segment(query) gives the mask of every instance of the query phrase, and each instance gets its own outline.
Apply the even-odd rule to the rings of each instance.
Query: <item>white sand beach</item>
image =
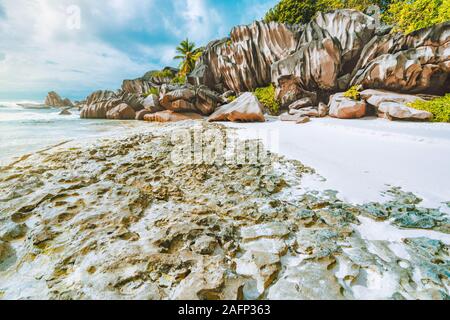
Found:
[[[369,118],[362,120],[344,120],[325,118],[323,119],[313,119],[310,123],[299,125],[294,123],[272,120],[265,123],[226,124],[239,129],[239,133],[242,138],[248,138],[262,136],[279,136],[279,144],[272,142],[267,147],[291,159],[295,159],[315,169],[326,181],[313,176],[303,181],[312,189],[331,189],[339,191],[339,196],[345,200],[354,203],[362,203],[370,201],[384,201],[380,193],[389,185],[399,187],[414,193],[424,199],[423,206],[438,207],[450,199],[450,125],[443,123],[392,122],[383,119]]]

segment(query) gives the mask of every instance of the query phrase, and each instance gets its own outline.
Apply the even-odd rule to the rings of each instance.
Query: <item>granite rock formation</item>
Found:
[[[51,92],[49,92],[45,100],[45,103],[43,103],[47,106],[54,107],[73,107],[73,106],[72,102],[68,99],[66,98],[64,99],[59,96],[60,95],[53,91]]]
[[[234,27],[229,38],[210,42],[188,78],[188,85],[172,85],[169,78],[156,78],[155,75],[175,74],[177,70],[165,68],[165,72],[149,72],[141,78],[124,81],[121,89],[116,92],[98,92],[88,97],[81,113],[82,118],[105,118],[108,111],[122,103],[126,103],[137,112],[145,108],[152,112],[168,110],[176,112],[193,112],[206,116],[213,114],[222,105],[228,102],[228,98],[272,84],[276,86],[276,98],[283,109],[287,109],[291,115],[321,117],[328,115],[327,106],[331,96],[347,90],[352,86],[359,86],[363,89],[383,89],[399,93],[422,94],[445,94],[450,86],[450,21],[408,34],[392,33],[390,27],[377,26],[374,18],[355,10],[346,9],[317,14],[309,24],[292,26],[278,23],[255,22],[251,25]],[[381,115],[393,119],[417,120],[430,118],[424,113],[409,110],[407,105],[392,104],[383,106]],[[337,116],[342,108],[332,108],[332,115]],[[361,108],[351,116],[359,117],[362,113]],[[149,96],[150,89],[160,94]],[[306,109],[301,106],[306,100],[308,105]]]
[[[234,27],[229,38],[211,42],[208,46],[193,72],[188,79],[190,83],[199,85],[203,84],[214,90],[221,91],[232,90],[236,92],[250,91],[258,87],[265,86],[271,82],[270,68],[273,63],[285,57],[295,50],[297,43],[297,33],[295,28],[274,22],[266,23],[257,21],[250,25]]]
[[[211,122],[216,121],[248,122],[265,122],[265,118],[263,112],[263,107],[256,97],[251,93],[244,93],[234,101],[217,109],[207,120]]]
[[[361,85],[363,89],[385,89],[391,91],[418,94],[445,94],[450,86],[450,22],[444,23],[408,34],[393,33],[385,26],[377,27],[375,19],[358,11],[347,9],[318,14],[311,22],[302,26],[290,26],[273,23],[257,22],[249,26],[241,26],[232,30],[231,38],[211,42],[189,78],[190,83],[205,85],[214,90],[221,92],[231,90],[237,93],[254,90],[272,83],[276,85],[276,94],[281,106],[285,108],[303,98],[313,99],[316,107],[320,102],[328,103],[330,95],[349,89],[352,85]]]

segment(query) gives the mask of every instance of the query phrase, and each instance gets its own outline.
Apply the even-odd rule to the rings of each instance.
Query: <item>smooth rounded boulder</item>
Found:
[[[141,110],[137,112],[136,113],[135,119],[138,120],[142,120],[140,121],[144,120],[144,116],[150,114],[151,114],[153,113],[145,109],[144,109],[142,110]]]
[[[136,116],[136,113],[133,108],[128,105],[124,103],[122,103],[107,112],[106,117],[107,119],[120,120],[134,120]]]
[[[434,116],[429,112],[421,110],[417,110],[406,105],[400,103],[394,102],[382,102],[378,108],[378,113],[379,117],[383,117],[392,120],[418,121],[430,121]]]
[[[183,100],[187,102],[193,101],[195,97],[195,91],[188,88],[180,88],[172,91],[166,92],[162,92],[162,96],[159,101],[162,107],[170,111],[172,107],[172,103],[176,101]],[[172,110],[175,111],[177,110]]]
[[[336,118],[343,119],[353,119],[365,117],[366,113],[367,105],[365,101],[360,101],[351,99],[344,96],[344,93],[338,93],[330,97],[329,108],[329,115]]]
[[[246,122],[265,122],[265,118],[263,112],[263,106],[255,96],[252,93],[248,92],[243,94],[231,103],[220,107],[208,118],[208,122],[219,121]]]
[[[163,109],[160,105],[159,101],[159,97],[155,94],[151,94],[145,98],[143,102],[143,108],[151,112],[155,112],[162,111]]]
[[[161,123],[170,122],[176,122],[190,120],[200,120],[204,118],[200,115],[196,113],[178,113],[170,110],[166,110],[166,111],[157,112],[157,113],[148,114],[144,116],[144,120],[150,122],[163,122]]]

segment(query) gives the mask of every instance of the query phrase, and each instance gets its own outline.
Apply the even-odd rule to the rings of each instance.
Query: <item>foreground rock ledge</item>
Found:
[[[365,240],[356,230],[359,218],[383,220],[390,219],[397,225],[406,228],[423,228],[450,233],[450,223],[439,211],[419,208],[420,199],[395,189],[390,195],[395,198],[384,205],[374,204],[354,206],[338,200],[332,191],[322,194],[300,192],[302,176],[312,171],[298,162],[285,160],[272,154],[266,161],[247,164],[231,162],[193,164],[185,163],[174,165],[171,155],[174,147],[171,134],[188,130],[189,136],[204,134],[204,148],[208,148],[207,132],[214,129],[223,138],[234,133],[218,125],[205,123],[194,126],[190,123],[157,126],[149,133],[101,141],[90,146],[59,148],[32,155],[0,169],[0,298],[7,299],[327,299],[448,299],[449,280],[448,275],[449,247],[441,242],[424,238],[408,239],[398,242]],[[260,150],[260,143],[248,141],[248,150]]]

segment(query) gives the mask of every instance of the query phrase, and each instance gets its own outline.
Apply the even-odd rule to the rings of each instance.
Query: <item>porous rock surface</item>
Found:
[[[272,154],[265,161],[255,162],[248,161],[190,162],[173,163],[172,154],[174,146],[172,134],[187,131],[189,135],[219,136],[228,137],[234,132],[217,125],[204,123],[197,126],[176,124],[153,128],[151,133],[135,134],[118,139],[100,141],[92,145],[60,147],[24,157],[0,170],[0,298],[7,299],[365,299],[444,299],[449,297],[449,246],[440,241],[423,238],[382,241],[367,240],[356,230],[360,219],[389,221],[402,228],[434,230],[449,233],[449,221],[440,210],[420,208],[420,199],[399,189],[389,191],[391,201],[385,204],[372,203],[360,206],[351,205],[338,199],[335,192],[305,192],[301,187],[302,177],[312,171],[298,162],[285,160]],[[247,149],[264,151],[258,141],[246,141]],[[227,156],[238,160],[242,152],[236,151]],[[204,138],[203,148],[211,144]],[[215,130],[215,135],[207,134],[208,130]]]

